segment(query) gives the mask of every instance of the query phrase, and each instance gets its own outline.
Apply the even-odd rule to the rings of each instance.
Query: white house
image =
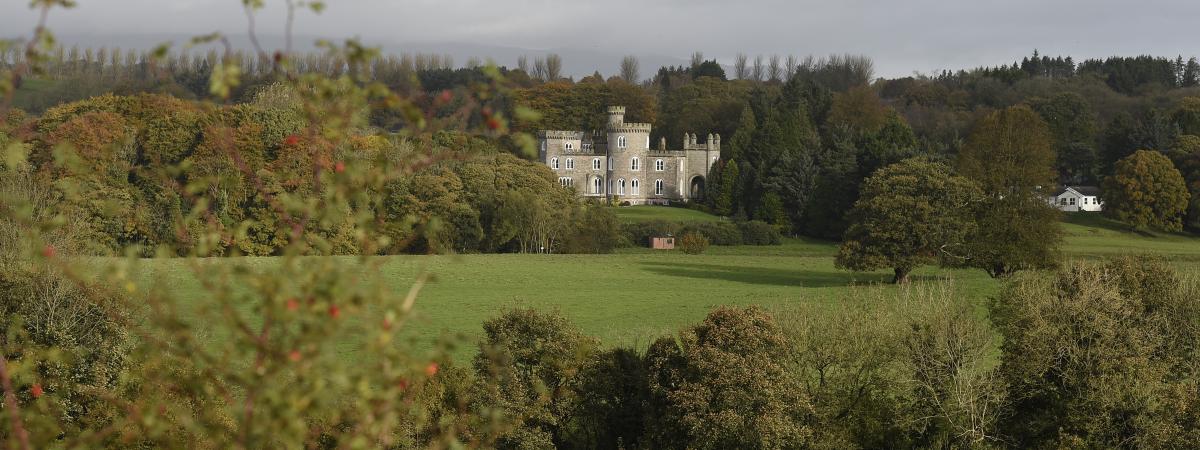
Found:
[[[1088,211],[1095,212],[1102,211],[1103,203],[1099,198],[1100,192],[1099,188],[1092,186],[1064,186],[1054,194],[1048,198],[1049,203],[1062,211],[1071,212]]]

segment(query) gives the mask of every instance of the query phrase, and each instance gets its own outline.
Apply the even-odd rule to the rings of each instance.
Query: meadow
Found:
[[[475,350],[473,344],[481,333],[481,323],[507,309],[526,307],[559,312],[606,345],[630,345],[642,349],[657,337],[673,334],[686,325],[698,322],[718,305],[760,305],[768,309],[837,304],[852,298],[854,289],[900,289],[886,284],[891,272],[855,273],[836,269],[832,263],[837,243],[804,239],[788,239],[780,246],[711,247],[703,255],[686,255],[681,252],[631,248],[606,255],[553,255],[491,254],[384,257],[382,269],[387,287],[403,294],[422,270],[434,276],[418,297],[415,317],[406,326],[419,348],[432,348],[431,342],[439,336],[460,343],[452,352],[458,362],[467,362]],[[1093,214],[1069,215],[1064,222],[1066,258],[1091,259],[1117,255],[1150,253],[1167,259],[1184,273],[1200,273],[1200,238],[1185,234],[1148,234],[1129,231],[1119,224]],[[1001,289],[1004,282],[991,279],[981,270],[930,267],[914,272],[914,285],[950,283],[956,292],[978,305],[982,318],[987,299]],[[174,259],[145,261],[140,281],[169,289],[186,305],[200,306],[206,299],[205,292],[189,271],[188,261]],[[617,209],[622,220],[676,219],[720,220],[699,212],[677,208],[638,207]],[[276,263],[274,258],[217,259],[220,264],[244,264],[252,268]],[[356,345],[349,341],[341,349],[352,360]],[[357,258],[344,257],[346,264],[356,264]]]

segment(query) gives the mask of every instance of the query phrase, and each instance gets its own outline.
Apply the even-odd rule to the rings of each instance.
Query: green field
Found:
[[[628,223],[655,220],[682,221],[721,221],[723,218],[695,210],[679,207],[653,206],[629,206],[613,208],[620,221]]]
[[[714,306],[759,304],[769,308],[842,302],[854,286],[877,285],[889,280],[890,272],[852,273],[833,268],[834,243],[790,238],[781,246],[710,247],[706,254],[693,256],[673,251],[626,249],[612,255],[530,255],[510,254],[388,257],[382,269],[389,287],[403,294],[420,270],[428,270],[437,277],[419,296],[416,319],[408,329],[425,342],[445,333],[462,336],[469,344],[479,335],[481,322],[508,308],[527,307],[560,312],[604,343],[643,347],[659,336],[676,332],[682,326],[700,321]],[[1065,225],[1067,257],[1088,259],[1130,253],[1153,253],[1167,258],[1184,272],[1200,273],[1200,239],[1182,234],[1148,235],[1124,231],[1120,225],[1094,216],[1071,216]],[[979,270],[949,270],[926,266],[913,274],[915,284],[950,279],[958,293],[979,303],[981,312],[986,299],[1002,286]],[[200,304],[207,297],[182,260],[154,260],[143,275],[145,281],[170,287],[187,303]],[[650,212],[666,212],[671,215],[703,213],[677,208],[621,208],[622,218],[653,216]],[[273,258],[241,258],[218,261],[259,267],[276,263]],[[474,351],[469,345],[454,351],[458,359],[468,358]],[[347,265],[356,259],[346,257]]]

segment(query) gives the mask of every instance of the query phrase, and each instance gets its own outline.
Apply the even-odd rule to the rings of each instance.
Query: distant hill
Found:
[[[607,78],[616,74],[621,60],[625,54],[615,53],[595,49],[573,48],[532,49],[492,45],[448,42],[392,42],[366,40],[367,44],[381,47],[385,54],[418,53],[432,53],[451,56],[456,66],[463,66],[472,56],[486,62],[489,58],[502,66],[515,67],[519,56],[527,55],[530,62],[549,53],[557,53],[562,57],[564,74],[576,79],[593,74],[597,70]],[[106,34],[102,35],[66,34],[58,36],[64,46],[97,47],[104,46],[147,50],[165,42],[173,42],[175,50],[180,48],[194,36],[181,34]],[[659,67],[689,65],[689,58],[632,52],[639,58],[641,76],[648,79],[657,72]],[[315,51],[314,44],[320,36],[296,36],[293,41],[297,51]],[[279,49],[284,47],[283,36],[260,36],[259,41],[266,49]],[[231,35],[230,42],[235,48],[245,50],[253,49],[247,35]]]

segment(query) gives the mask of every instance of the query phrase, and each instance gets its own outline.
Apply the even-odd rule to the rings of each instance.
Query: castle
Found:
[[[561,185],[574,189],[583,197],[639,204],[667,204],[673,201],[685,201],[701,198],[709,169],[720,156],[720,135],[709,134],[705,143],[699,143],[696,134],[684,134],[682,149],[666,150],[666,139],[662,137],[656,150],[650,147],[651,124],[645,123],[624,123],[625,107],[612,105],[607,109],[608,119],[605,130],[592,132],[548,130],[538,131],[539,157],[558,177]]]

